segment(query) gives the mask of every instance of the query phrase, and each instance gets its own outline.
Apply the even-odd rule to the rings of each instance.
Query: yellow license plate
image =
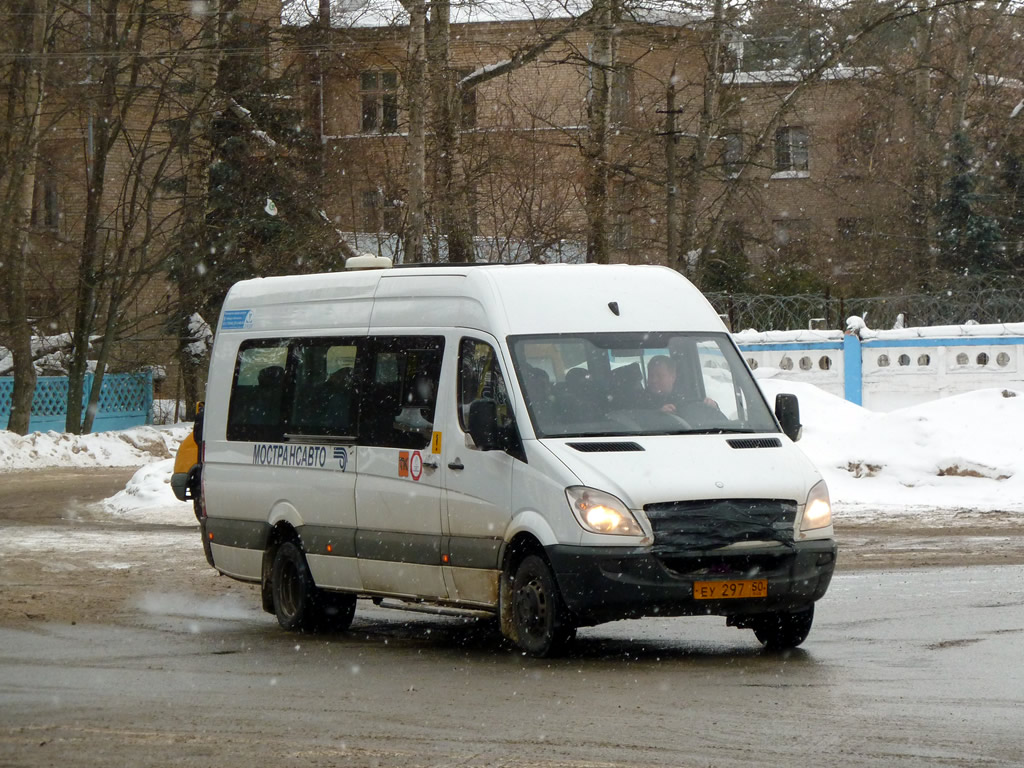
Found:
[[[695,599],[702,600],[709,600],[743,598],[767,598],[767,580],[761,579],[757,580],[700,581],[695,582],[693,586]]]

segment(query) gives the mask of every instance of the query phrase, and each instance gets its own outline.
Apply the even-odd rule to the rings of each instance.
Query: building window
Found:
[[[611,244],[614,249],[625,250],[633,247],[633,238],[632,211],[635,192],[626,185],[616,186],[612,199],[612,212],[613,216],[611,232]]]
[[[167,125],[168,135],[171,146],[180,154],[187,155],[190,147],[190,121],[186,118],[175,118],[167,121]]]
[[[613,125],[626,123],[630,120],[632,104],[633,71],[631,67],[619,64],[611,66],[606,76],[606,83],[608,91],[608,101],[607,105],[609,120]],[[588,107],[592,109],[595,86],[595,64],[591,64],[588,70],[588,90],[587,97]],[[593,60],[593,45],[588,43],[588,59]]]
[[[810,222],[805,219],[778,219],[773,221],[774,238],[777,249],[780,254],[794,256],[802,254],[806,248],[810,231]]]
[[[837,230],[840,241],[852,244],[862,244],[869,240],[873,232],[873,223],[871,219],[861,218],[839,218],[837,221]]]
[[[874,156],[879,137],[879,127],[877,123],[863,117],[851,130],[841,131],[838,140],[838,154],[840,163],[843,169],[848,172],[867,172],[872,169],[874,162]]]
[[[477,95],[476,88],[460,90],[461,97],[460,112],[460,124],[463,129],[468,129],[476,127],[477,121]],[[458,81],[463,79],[473,72],[473,70],[465,69],[456,71],[456,77]]]
[[[392,133],[398,130],[398,82],[397,73],[392,71],[364,71],[360,77],[360,91],[362,107],[361,129],[362,133]]]
[[[743,159],[743,138],[742,134],[734,132],[724,135],[723,164],[724,173],[731,177],[738,175]]]
[[[610,121],[614,124],[628,123],[631,112],[632,69],[618,67],[612,71],[609,110]]]
[[[58,230],[60,219],[60,205],[58,183],[56,169],[53,164],[41,159],[37,164],[33,205],[31,213],[31,226],[38,228],[54,231]]]
[[[775,172],[807,172],[809,168],[809,139],[807,129],[799,126],[785,126],[777,129],[775,136]]]
[[[364,226],[367,231],[388,232],[395,232],[399,230],[400,216],[400,209],[396,200],[379,189],[364,191],[362,197],[363,219]]]

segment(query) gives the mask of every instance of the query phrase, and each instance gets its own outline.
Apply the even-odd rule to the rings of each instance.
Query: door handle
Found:
[[[437,470],[439,466],[438,462],[432,461],[423,461],[423,467],[427,469],[433,470]]]
[[[454,470],[462,470],[465,468],[464,465],[458,457],[452,462],[447,463],[448,468]]]

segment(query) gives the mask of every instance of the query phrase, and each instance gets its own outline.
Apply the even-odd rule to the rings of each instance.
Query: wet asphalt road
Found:
[[[361,600],[353,630],[341,636],[289,636],[258,608],[253,590],[215,598],[150,594],[120,624],[50,623],[0,628],[0,766],[369,766],[639,766],[1024,766],[1024,569],[1018,565],[837,573],[805,647],[785,655],[764,653],[749,631],[726,628],[720,619],[665,619],[624,622],[582,630],[572,656],[548,662],[525,658],[507,649],[487,626],[379,609]]]
[[[285,634],[259,607],[255,588],[218,576],[205,565],[194,527],[110,521],[90,505],[122,488],[131,470],[68,470],[0,475],[0,766],[364,767],[473,766],[568,768],[619,766],[693,768],[741,766],[1024,766],[1024,531],[1011,520],[970,519],[966,527],[903,530],[889,525],[842,530],[839,567],[805,647],[784,656],[762,652],[750,631],[727,628],[718,618],[643,620],[583,629],[571,656],[547,662],[522,657],[504,645],[489,626],[379,609],[361,600],[353,629],[344,635],[312,637]],[[896,571],[886,563],[919,565]]]

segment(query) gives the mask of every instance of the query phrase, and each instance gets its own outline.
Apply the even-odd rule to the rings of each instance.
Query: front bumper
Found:
[[[190,498],[189,494],[190,474],[188,471],[183,473],[173,473],[170,482],[171,488],[176,498],[181,501],[186,501]]]
[[[795,611],[806,607],[825,595],[835,567],[838,546],[834,540],[817,540],[785,545],[767,545],[742,549],[694,551],[654,555],[649,548],[619,548],[556,546],[545,548],[562,596],[577,625],[587,625],[620,619],[654,615],[666,616],[701,615],[741,616],[776,611]],[[694,598],[694,581],[766,579],[768,596],[760,598],[700,600]]]

